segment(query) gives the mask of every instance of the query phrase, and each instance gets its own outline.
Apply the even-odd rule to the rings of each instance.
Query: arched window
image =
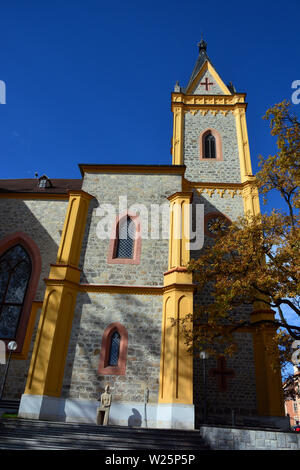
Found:
[[[210,132],[205,135],[204,143],[205,153],[205,158],[216,158],[216,142],[214,137]]]
[[[118,232],[117,237],[118,235],[116,250],[115,258],[124,258],[128,259],[133,258],[134,251],[134,247],[135,233],[136,232],[135,225],[131,219],[128,215],[119,221],[118,228]]]
[[[27,252],[22,246],[18,244],[8,249],[0,258],[0,338],[5,339],[16,339],[16,334],[24,304],[25,299],[32,270],[31,260]]]
[[[128,333],[125,327],[118,322],[113,322],[105,329],[102,338],[99,367],[97,372],[102,375],[125,375],[128,343]]]
[[[223,160],[222,143],[221,135],[216,129],[211,128],[205,130],[200,134],[199,139],[199,156],[200,160],[206,160],[210,161],[212,160],[219,161]]]
[[[118,366],[119,357],[120,349],[120,343],[121,337],[117,330],[111,335],[110,340],[110,349],[109,353],[108,366]]]
[[[41,258],[39,250],[37,246],[32,239],[22,232],[16,232],[0,240],[0,339],[7,344],[11,340],[15,340],[17,344],[17,348],[13,354],[19,354],[19,358],[25,359],[27,355],[32,333],[33,333],[34,321],[37,309],[33,309],[33,305],[41,271]]]
[[[107,262],[110,264],[140,264],[141,242],[141,236],[140,219],[138,215],[126,212],[119,216],[117,218],[113,227],[110,241]]]

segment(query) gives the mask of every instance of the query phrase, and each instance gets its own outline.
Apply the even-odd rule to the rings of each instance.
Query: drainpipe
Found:
[[[146,428],[148,427],[147,424],[147,404],[149,400],[149,391],[148,387],[146,387],[144,393],[144,423]]]

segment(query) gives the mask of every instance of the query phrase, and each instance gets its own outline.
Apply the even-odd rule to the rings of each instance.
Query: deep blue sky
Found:
[[[247,93],[248,108],[247,117],[252,162],[255,171],[258,153],[267,154],[274,151],[274,143],[269,134],[268,124],[261,119],[267,108],[285,98],[290,99],[292,94],[291,83],[300,77],[299,1],[290,1],[283,4],[278,2],[196,1],[119,1],[109,2],[89,0],[73,1],[21,1],[12,0],[1,2],[0,56],[0,80],[5,81],[7,88],[7,105],[0,105],[0,148],[2,160],[0,178],[32,178],[35,172],[45,173],[50,177],[80,177],[77,163],[112,163],[171,164],[170,141],[172,133],[172,115],[170,109],[170,94],[177,79],[185,87],[198,55],[197,44],[203,32],[208,45],[208,53],[214,65],[226,84],[231,80],[238,91]],[[294,108],[299,115],[300,104]]]
[[[293,80],[300,80],[300,37],[299,28],[300,6],[299,0],[291,0],[284,2],[251,0],[247,2],[210,0],[153,0],[149,2],[142,0],[119,1],[71,0],[7,0],[0,3],[0,79],[7,84],[7,104],[0,106],[0,137],[1,167],[0,178],[33,178],[35,172],[54,178],[80,178],[78,163],[171,164],[170,143],[172,132],[172,116],[170,108],[170,96],[177,79],[183,87],[187,84],[198,54],[197,44],[203,33],[208,45],[208,53],[213,64],[225,83],[232,81],[239,92],[246,92],[248,104],[247,119],[253,170],[257,171],[258,154],[266,155],[275,152],[275,143],[269,132],[268,123],[261,118],[270,106],[284,99],[291,99]],[[278,207],[282,202],[275,197],[269,201],[267,208]],[[300,116],[300,104],[294,107],[294,111]]]

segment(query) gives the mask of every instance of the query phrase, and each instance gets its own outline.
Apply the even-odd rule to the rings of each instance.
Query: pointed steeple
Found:
[[[189,88],[190,84],[191,84],[201,68],[202,68],[203,64],[207,61],[211,62],[208,55],[207,54],[207,43],[204,41],[202,33],[201,35],[201,40],[198,44],[199,50],[199,55],[195,65],[188,84],[186,88],[187,89]]]

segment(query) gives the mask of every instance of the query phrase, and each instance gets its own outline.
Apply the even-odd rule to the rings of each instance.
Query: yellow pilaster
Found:
[[[284,407],[281,378],[280,368],[275,368],[273,363],[276,359],[271,353],[272,345],[272,338],[274,337],[276,330],[271,324],[265,323],[261,323],[260,326],[253,326],[254,330],[252,335],[253,339],[256,385],[258,415],[263,416],[284,416]],[[244,209],[245,215],[255,216],[260,214],[259,196],[254,177],[248,177],[248,180],[244,186],[243,193]],[[251,322],[254,323],[274,320],[274,312],[270,310],[266,310],[266,303],[257,301],[254,305],[254,311],[251,316]]]
[[[36,338],[24,394],[55,396],[60,397],[69,340],[80,277],[78,266],[81,248],[91,196],[83,191],[69,191],[69,203],[57,258],[56,264],[51,266],[49,277],[46,281],[46,289]]]
[[[238,144],[239,156],[240,160],[241,182],[243,183],[249,179],[247,178],[252,176],[252,171],[250,153],[249,145],[247,128],[245,112],[245,107],[242,105],[236,105],[234,112],[236,123],[236,127]]]
[[[172,151],[172,165],[183,165],[183,126],[184,112],[182,106],[175,106],[172,108],[173,114],[173,128]]]
[[[189,204],[191,203],[192,193],[176,193],[169,197],[170,203],[170,228],[169,251],[169,270],[165,273],[164,280],[162,331],[160,374],[159,403],[171,403],[193,404],[193,355],[188,353],[178,321],[193,313],[193,297],[194,287],[191,273],[187,273],[186,266],[190,258],[189,251]],[[187,328],[192,329],[192,322],[190,321],[186,324]],[[172,319],[178,322],[172,326]]]
[[[170,403],[193,404],[193,356],[188,352],[178,324],[172,327],[171,319],[180,320],[193,311],[193,287],[189,285],[179,287],[175,285],[165,289],[163,301],[162,341],[161,352],[160,380],[159,397],[159,403]],[[192,322],[186,326],[192,328]]]
[[[259,197],[258,190],[255,183],[255,177],[251,177],[253,178],[248,178],[247,182],[245,184],[242,192],[244,205],[244,211],[245,215],[258,215],[260,214],[260,210]]]
[[[278,358],[271,357],[272,339],[275,334],[275,328],[271,325],[266,324],[261,326],[256,327],[253,334],[254,354],[256,380],[257,402],[258,414],[261,416],[284,416],[284,404],[281,377],[280,368],[276,369],[272,368],[271,359],[274,363]],[[267,320],[274,320],[274,311],[255,310],[250,318],[252,322]]]
[[[192,197],[192,192],[179,192],[172,195],[168,198],[170,202],[170,228],[169,251],[169,270],[176,267],[185,267],[189,261],[190,257],[189,246],[190,214],[189,209]]]

